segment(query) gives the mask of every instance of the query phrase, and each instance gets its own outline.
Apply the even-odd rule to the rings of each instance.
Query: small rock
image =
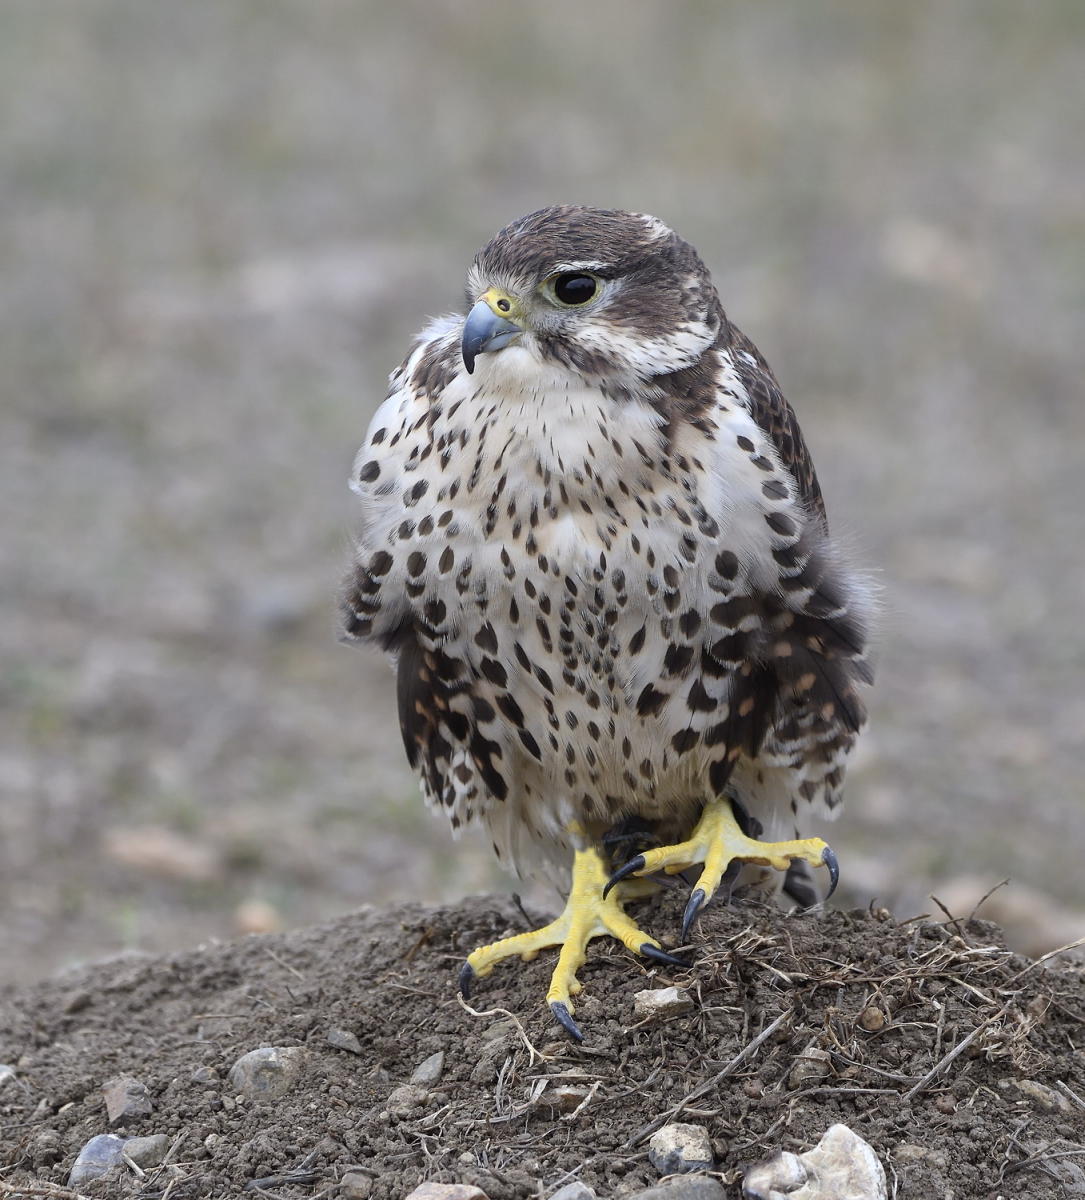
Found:
[[[125,1141],[123,1149],[124,1155],[142,1168],[157,1166],[162,1162],[169,1149],[171,1142],[167,1135],[160,1134],[142,1137],[130,1138]]]
[[[439,1081],[443,1073],[445,1057],[444,1051],[437,1051],[421,1062],[411,1074],[409,1082],[416,1085],[425,1086],[432,1086]]]
[[[903,1142],[897,1145],[893,1152],[893,1158],[895,1162],[902,1163],[927,1161],[938,1168],[945,1168],[947,1164],[946,1155],[941,1151],[933,1150],[918,1144]]]
[[[476,1165],[478,1161],[477,1155],[470,1151],[464,1151],[457,1157],[457,1161],[464,1165]]]
[[[373,1189],[373,1179],[368,1175],[361,1172],[352,1171],[344,1174],[339,1184],[338,1196],[345,1200],[367,1200]]]
[[[229,1082],[234,1091],[248,1098],[263,1101],[274,1101],[286,1094],[298,1081],[306,1064],[307,1057],[303,1047],[261,1047],[242,1055],[231,1068],[228,1077]]]
[[[411,1115],[425,1104],[428,1094],[428,1089],[414,1084],[405,1084],[397,1087],[390,1093],[387,1101],[388,1111],[393,1116],[403,1118]]]
[[[1045,1112],[1067,1111],[1070,1107],[1069,1102],[1061,1095],[1045,1085],[1033,1080],[1023,1079],[1014,1081],[1016,1088],[1025,1096],[1034,1102]]]
[[[673,1123],[664,1126],[651,1137],[649,1145],[649,1160],[663,1174],[676,1174],[710,1169],[714,1162],[710,1136],[705,1128],[691,1124]]]
[[[14,1082],[16,1075],[15,1068],[6,1064],[0,1064],[0,1091],[9,1083]]]
[[[885,1015],[875,1004],[864,1008],[859,1017],[859,1023],[862,1029],[868,1032],[878,1032],[885,1026]]]
[[[363,1053],[361,1045],[356,1035],[348,1031],[337,1029],[330,1029],[326,1035],[326,1043],[334,1048],[343,1050],[359,1056]]]
[[[145,1084],[131,1076],[120,1076],[107,1082],[101,1089],[104,1096],[109,1124],[114,1125],[152,1113],[152,1107],[147,1088]]]
[[[825,1050],[812,1045],[804,1049],[795,1062],[788,1076],[787,1085],[790,1090],[797,1090],[809,1084],[825,1078],[831,1072],[831,1055]]]
[[[191,1082],[206,1086],[216,1086],[220,1080],[220,1074],[216,1068],[209,1066],[201,1066],[192,1072],[190,1076]]]
[[[125,1142],[123,1138],[110,1134],[101,1134],[92,1138],[84,1145],[71,1169],[68,1179],[68,1186],[73,1188],[105,1175],[110,1169],[121,1161]]]
[[[570,1112],[576,1109],[590,1094],[590,1087],[564,1083],[553,1085],[547,1088],[542,1097],[542,1102],[551,1108],[563,1112]]]
[[[75,989],[67,994],[61,1002],[62,1011],[67,1015],[71,1015],[83,1010],[91,1004],[92,998],[91,993],[84,989]]]
[[[800,1156],[784,1151],[748,1169],[743,1180],[742,1195],[748,1200],[887,1200],[885,1174],[872,1148],[849,1128],[841,1124],[833,1124],[815,1148]]]
[[[663,988],[642,990],[634,994],[634,1013],[639,1020],[677,1015],[693,1010],[694,1003],[688,990],[674,985]]]
[[[573,1181],[563,1186],[550,1196],[548,1200],[596,1200],[596,1194],[594,1190],[580,1181]]]
[[[107,857],[124,866],[133,868],[152,877],[196,883],[208,883],[220,873],[221,863],[216,850],[197,839],[164,827],[151,825],[139,828],[121,826],[106,832],[103,838],[103,848]]]
[[[717,1180],[704,1176],[691,1176],[675,1178],[627,1196],[626,1200],[726,1200],[727,1193]]]
[[[252,934],[276,932],[282,929],[284,924],[282,916],[276,908],[268,902],[257,898],[250,897],[238,904],[234,911],[233,920],[236,930],[243,934]]]
[[[488,1200],[486,1194],[479,1188],[470,1184],[447,1184],[432,1182],[424,1182],[407,1195],[403,1200]]]

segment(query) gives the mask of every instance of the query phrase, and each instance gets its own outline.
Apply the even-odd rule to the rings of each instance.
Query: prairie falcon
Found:
[[[565,911],[546,927],[472,951],[460,977],[463,990],[504,958],[561,946],[547,999],[557,1019],[577,1038],[572,999],[590,938],[611,933],[637,954],[678,963],[622,907],[653,875],[702,868],[686,909],[683,933],[726,876],[774,891],[786,870],[798,895],[803,862],[826,867],[835,886],[836,858],[820,838],[799,839],[797,825],[810,810],[831,811],[839,805],[846,758],[865,719],[859,686],[872,678],[866,657],[869,592],[830,539],[822,493],[795,417],[759,351],[727,318],[697,252],[655,217],[627,212],[564,205],[534,212],[503,229],[478,253],[468,274],[466,311],[430,323],[390,379],[390,393],[372,420],[351,479],[364,507],[354,567],[341,598],[345,636],[378,644],[394,658],[403,741],[429,804],[445,812],[453,827],[483,821],[499,857],[522,871],[548,870],[568,882]],[[795,840],[758,841],[763,829]]]

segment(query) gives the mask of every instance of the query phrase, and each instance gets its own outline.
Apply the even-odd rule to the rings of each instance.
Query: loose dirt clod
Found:
[[[101,1087],[123,1068],[144,1082],[154,1109],[133,1132],[170,1137],[170,1153],[141,1177],[122,1163],[105,1182],[79,1185],[93,1200],[163,1196],[178,1200],[263,1191],[283,1200],[331,1199],[349,1174],[371,1179],[371,1200],[400,1200],[424,1181],[472,1185],[494,1200],[547,1197],[576,1178],[605,1200],[623,1200],[662,1183],[649,1158],[649,1138],[666,1124],[693,1124],[708,1131],[717,1172],[734,1194],[745,1167],[780,1150],[813,1146],[834,1123],[847,1124],[896,1175],[899,1200],[937,1195],[972,1200],[998,1195],[1055,1200],[1085,1155],[1085,988],[1081,971],[1051,962],[1040,969],[1002,947],[997,929],[980,922],[878,921],[865,912],[793,915],[744,904],[706,911],[695,933],[696,959],[689,968],[651,968],[653,988],[685,987],[696,1002],[693,1010],[659,1023],[636,1020],[632,997],[648,983],[643,962],[603,938],[592,944],[577,1012],[586,1036],[582,1046],[563,1038],[543,1004],[553,956],[503,965],[480,983],[468,1009],[457,1000],[455,972],[466,951],[524,923],[505,898],[479,897],[453,907],[365,910],[310,930],[255,936],[163,958],[106,963],[0,995],[0,1061],[18,1064],[18,1079],[0,1092],[0,1197],[63,1185],[87,1138],[108,1128]],[[237,1060],[262,1044],[306,1059],[292,1087],[272,1103],[248,1098],[226,1077]],[[676,891],[637,907],[637,921],[660,934],[680,926],[683,896]],[[832,1072],[789,1089],[792,1067],[814,1049]],[[406,1084],[421,1063],[444,1050],[444,1071],[431,1085]],[[326,1044],[329,1028],[354,1031],[363,1054],[346,1054]],[[860,1017],[872,1004],[893,1016],[880,1031],[864,1030]],[[549,1102],[562,1088],[584,1098],[572,1109]],[[901,1144],[925,1147],[929,1155],[895,1157]],[[681,1186],[704,1185],[723,1195],[714,1180],[690,1175]]]

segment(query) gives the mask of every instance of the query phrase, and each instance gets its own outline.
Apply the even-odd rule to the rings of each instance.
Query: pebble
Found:
[[[424,1182],[407,1195],[403,1200],[488,1200],[486,1193],[474,1185],[466,1184],[447,1184],[432,1182]]]
[[[710,1169],[714,1162],[710,1138],[707,1130],[700,1126],[680,1123],[673,1123],[664,1126],[651,1137],[649,1144],[649,1160],[663,1174],[676,1174]]]
[[[804,1049],[795,1062],[788,1076],[787,1085],[790,1090],[797,1090],[808,1084],[824,1079],[831,1072],[831,1056],[826,1050],[811,1045]]]
[[[6,1084],[15,1080],[15,1068],[7,1064],[0,1064],[0,1089],[2,1089]]]
[[[160,1134],[126,1139],[123,1149],[124,1155],[142,1168],[157,1166],[163,1161],[170,1147],[170,1138],[164,1134]]]
[[[101,1090],[104,1097],[109,1124],[116,1125],[138,1117],[148,1115],[153,1111],[147,1088],[145,1084],[131,1076],[119,1076],[105,1083]]]
[[[594,1190],[580,1181],[573,1181],[563,1186],[550,1196],[548,1200],[596,1200],[596,1194]]]
[[[590,1094],[590,1087],[565,1083],[549,1086],[542,1097],[543,1103],[553,1109],[563,1112],[570,1112],[576,1109]]]
[[[90,991],[82,989],[76,989],[66,994],[61,1003],[62,1011],[66,1014],[71,1015],[80,1012],[91,1004],[92,998]]]
[[[445,1058],[445,1051],[438,1051],[429,1056],[418,1065],[411,1074],[409,1082],[416,1085],[425,1086],[431,1086],[439,1081],[443,1073]]]
[[[334,1048],[346,1051],[353,1054],[359,1055],[363,1053],[361,1045],[356,1035],[349,1031],[337,1029],[330,1029],[326,1034],[326,1043]]]
[[[243,901],[235,908],[233,916],[234,926],[239,933],[248,934],[277,932],[283,928],[284,922],[282,916],[276,908],[268,902],[257,898],[250,898]]]
[[[221,1078],[218,1070],[210,1066],[201,1066],[192,1072],[190,1076],[191,1082],[202,1085],[209,1086],[217,1086]]]
[[[366,1174],[352,1171],[344,1174],[340,1181],[338,1195],[342,1200],[367,1200],[373,1189],[373,1178]]]
[[[876,1006],[872,1005],[865,1008],[859,1016],[859,1024],[866,1032],[878,1032],[885,1026],[885,1014]]]
[[[289,1047],[260,1047],[241,1056],[230,1069],[228,1079],[235,1092],[251,1099],[266,1101],[274,1101],[285,1095],[298,1081],[305,1067],[307,1057],[303,1047],[293,1046]]]
[[[706,1176],[690,1176],[685,1178],[679,1177],[629,1195],[625,1200],[726,1200],[727,1195],[721,1183]]]
[[[402,1118],[410,1116],[425,1104],[428,1096],[428,1089],[414,1084],[404,1084],[395,1088],[388,1096],[387,1104],[389,1113],[393,1116]]]
[[[816,1146],[801,1156],[785,1151],[748,1168],[743,1181],[742,1196],[748,1200],[886,1200],[887,1191],[884,1171],[871,1146],[845,1125],[833,1124]]]
[[[691,1011],[695,1005],[688,989],[674,986],[664,988],[642,990],[634,994],[634,1014],[639,1019],[644,1019],[671,1016]]]
[[[101,1134],[90,1139],[81,1149],[72,1167],[67,1181],[70,1188],[89,1182],[102,1176],[121,1161],[125,1143],[124,1139],[112,1134]]]
[[[929,1161],[933,1166],[944,1169],[947,1165],[947,1157],[942,1151],[929,1149],[921,1145],[913,1143],[900,1142],[893,1151],[893,1161],[901,1163]]]
[[[1067,1112],[1070,1108],[1070,1104],[1063,1096],[1045,1085],[1033,1080],[1023,1079],[1014,1081],[1016,1088],[1025,1096],[1036,1103],[1042,1110],[1049,1113],[1061,1110]]]

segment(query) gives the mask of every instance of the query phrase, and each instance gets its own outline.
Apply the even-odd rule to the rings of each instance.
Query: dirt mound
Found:
[[[494,1200],[546,1195],[577,1178],[607,1197],[627,1195],[660,1179],[646,1152],[649,1135],[668,1119],[698,1124],[710,1131],[718,1176],[736,1193],[742,1167],[778,1148],[805,1149],[839,1120],[873,1144],[898,1197],[1049,1197],[1084,1194],[1085,1135],[1085,988],[1080,970],[1036,964],[1006,951],[996,927],[982,922],[895,922],[883,911],[790,916],[745,904],[706,912],[695,936],[695,960],[689,971],[650,967],[599,941],[582,975],[586,987],[577,1014],[587,1036],[579,1047],[562,1036],[541,1005],[552,959],[504,966],[479,984],[471,1013],[457,1000],[453,981],[465,951],[525,923],[505,898],[481,897],[455,907],[367,909],[314,929],[214,945],[167,957],[116,960],[0,996],[0,1061],[15,1069],[0,1075],[0,1196],[61,1194],[79,1149],[95,1134],[166,1135],[171,1150],[165,1166],[121,1167],[78,1190],[92,1196],[171,1200],[252,1193],[285,1199],[334,1195],[348,1170],[372,1177],[375,1200],[400,1197],[423,1179],[477,1183]],[[245,1097],[230,1070],[240,1056],[258,1047],[303,1047],[280,1058],[299,1076],[280,1099]],[[693,1009],[662,1020],[636,1018],[633,994],[673,984],[689,988]],[[146,1087],[127,1086],[136,1114],[110,1128],[102,1085],[127,1075]],[[653,930],[678,929],[679,897],[669,892],[643,907],[640,918]],[[420,1063],[438,1053],[426,1082],[408,1084]]]

